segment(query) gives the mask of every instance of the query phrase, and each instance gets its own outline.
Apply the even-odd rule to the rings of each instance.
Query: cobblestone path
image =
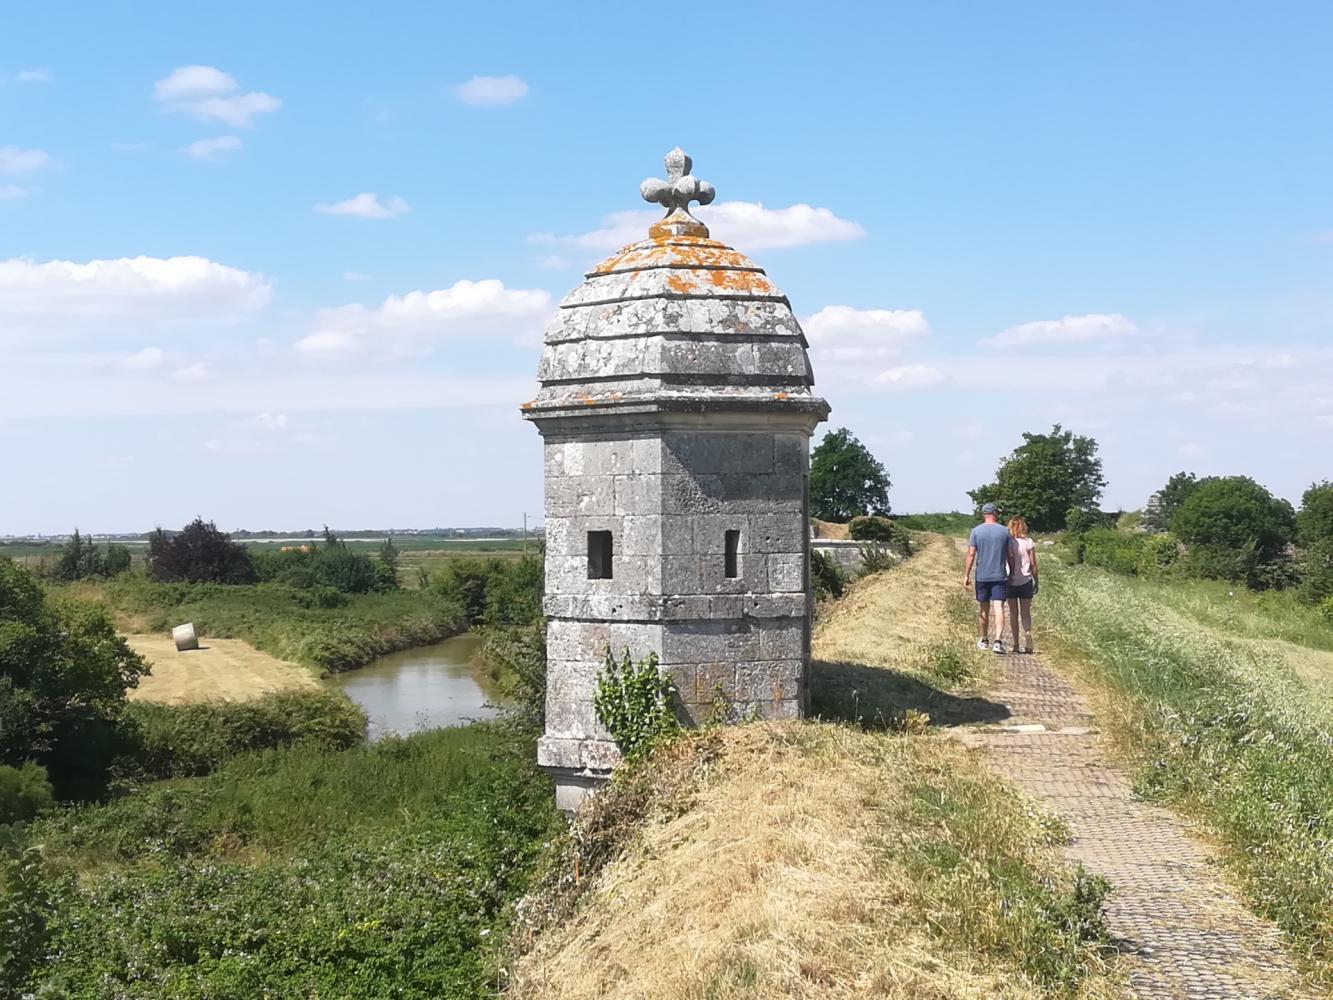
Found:
[[[1007,706],[1011,717],[1001,725],[967,729],[959,734],[968,745],[984,750],[998,772],[1064,818],[1074,835],[1066,850],[1070,859],[1109,879],[1113,887],[1107,910],[1111,932],[1130,959],[1130,989],[1135,998],[1236,998],[1242,1000],[1307,997],[1297,985],[1292,965],[1282,951],[1277,928],[1247,911],[1222,877],[1208,848],[1191,837],[1183,820],[1136,797],[1124,775],[1112,767],[1085,700],[1037,656],[1006,655],[999,687],[986,696]]]

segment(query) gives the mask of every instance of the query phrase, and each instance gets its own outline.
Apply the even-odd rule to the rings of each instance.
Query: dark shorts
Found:
[[[1006,601],[1008,594],[1006,580],[1000,581],[976,581],[975,588],[977,601],[983,603],[991,601]]]
[[[1008,587],[1008,597],[1011,599],[1033,599],[1035,590],[1035,581],[1030,581],[1025,584],[1019,585],[1010,584]]]

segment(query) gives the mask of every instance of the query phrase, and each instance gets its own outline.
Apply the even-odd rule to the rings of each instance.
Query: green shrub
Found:
[[[144,702],[130,703],[126,712],[135,732],[131,765],[142,777],[169,778],[204,775],[240,753],[308,742],[331,749],[347,749],[364,740],[367,722],[364,711],[340,693],[319,691],[286,691],[243,702],[211,702],[178,706]]]
[[[12,832],[0,830],[0,996],[21,997],[31,976],[44,965],[49,937],[48,923],[55,908],[59,894],[43,872],[40,848],[23,846]]]
[[[854,540],[881,543],[887,550],[900,558],[908,558],[911,554],[911,546],[909,537],[906,531],[887,518],[875,517],[858,517],[849,522],[849,536]]]
[[[832,558],[816,549],[810,549],[812,584],[817,600],[826,600],[839,598],[843,595],[846,584],[844,575],[838,563]]]
[[[30,760],[16,768],[6,765],[0,765],[0,826],[20,822],[27,822],[54,806],[53,789],[48,779],[46,770]]]
[[[1087,565],[1109,570],[1124,575],[1153,576],[1176,562],[1178,553],[1177,543],[1171,536],[1121,532],[1114,529],[1101,528],[1084,533],[1080,538],[1082,559]]]
[[[488,997],[515,902],[525,893],[542,848],[562,826],[553,806],[550,780],[533,767],[533,738],[508,727],[482,725],[440,730],[336,752],[308,745],[239,756],[208,777],[156,785],[103,806],[85,807],[52,817],[33,830],[55,871],[75,867],[83,874],[48,913],[45,961],[32,965],[23,987],[4,996],[31,992],[74,1000],[136,1000],[271,997],[350,997],[384,1000]]]
[[[0,763],[18,766],[32,759],[45,766],[60,799],[101,794],[106,779],[119,713],[128,688],[135,685],[148,666],[127,646],[103,611],[85,603],[48,597],[30,574],[5,557],[0,559],[0,723]]]
[[[893,553],[887,545],[867,542],[859,546],[861,561],[860,571],[863,576],[884,572],[897,566],[900,560],[898,556]]]
[[[503,694],[509,698],[509,711],[524,723],[539,729],[544,728],[546,689],[546,625],[542,618],[528,624],[516,626],[489,626],[484,629],[480,659]]]
[[[1333,545],[1333,482],[1326,481],[1312,485],[1303,493],[1301,510],[1296,514],[1300,538],[1304,544],[1312,546],[1321,542]]]
[[[1333,597],[1333,539],[1322,539],[1311,544],[1305,551],[1301,568],[1300,598],[1310,605],[1320,605],[1325,599]]]
[[[654,652],[635,664],[627,648],[619,663],[608,646],[605,652],[605,662],[597,677],[594,705],[598,720],[612,736],[623,757],[629,761],[637,760],[680,730],[674,703],[676,691],[671,675],[659,671],[658,657]]]
[[[1226,552],[1237,553],[1248,548],[1256,565],[1278,559],[1295,535],[1296,516],[1289,502],[1275,497],[1266,489],[1248,477],[1233,476],[1205,481],[1191,492],[1172,517],[1170,528],[1187,545],[1211,548],[1217,558],[1212,564],[1220,570],[1226,564],[1221,558]],[[1238,580],[1245,578],[1239,574],[1225,578]]]
[[[1320,605],[1320,611],[1324,618],[1331,624],[1333,624],[1333,595],[1324,599]]]
[[[848,526],[849,537],[854,540],[863,541],[879,541],[888,542],[893,540],[896,534],[893,523],[889,518],[873,516],[858,516],[851,519]]]

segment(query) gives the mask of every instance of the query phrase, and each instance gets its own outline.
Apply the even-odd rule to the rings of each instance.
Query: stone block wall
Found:
[[[591,770],[614,760],[614,748],[596,720],[593,695],[605,648],[639,657],[655,652],[675,681],[686,716],[695,723],[707,720],[720,698],[737,714],[775,719],[800,717],[808,701],[808,628],[805,473],[808,463],[808,432],[658,429],[649,432],[545,438],[548,650],[547,730],[538,753],[542,765]],[[589,579],[589,532],[612,532],[612,578]],[[727,577],[727,532],[738,532],[734,577]]]

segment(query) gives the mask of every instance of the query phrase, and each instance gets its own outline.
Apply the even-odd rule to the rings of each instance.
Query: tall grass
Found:
[[[1066,868],[1056,848],[1062,829],[969,760],[968,752],[948,738],[889,736],[830,724],[729,727],[688,735],[623,774],[577,818],[563,852],[523,911],[546,932],[528,940],[534,949],[516,962],[509,996],[526,1000],[583,1000],[590,997],[652,997],[656,1000],[777,1000],[788,997],[855,998],[1102,998],[1121,995],[1107,961],[1101,910],[1105,884]]]
[[[110,804],[71,810],[38,823],[28,837],[45,852],[47,940],[26,989],[73,1000],[240,997],[477,998],[491,995],[498,943],[506,934],[511,902],[525,891],[538,854],[559,828],[549,782],[532,767],[532,739],[500,726],[483,725],[421,734],[340,752],[307,745],[239,756],[206,778],[166,782]]]
[[[1051,638],[1086,662],[1093,676],[1127,697],[1133,710],[1125,730],[1141,762],[1140,787],[1147,793],[1182,806],[1206,820],[1229,846],[1225,861],[1237,873],[1253,906],[1280,925],[1316,973],[1333,984],[1333,739],[1327,707],[1294,677],[1286,661],[1267,651],[1264,645],[1236,637],[1245,617],[1258,626],[1263,605],[1256,599],[1240,612],[1225,589],[1195,583],[1134,583],[1083,567],[1061,567],[1049,562],[1043,577],[1041,618]],[[1290,617],[1268,628],[1288,635],[1303,634]]]
[[[913,531],[930,532],[953,536],[966,536],[979,521],[973,514],[959,512],[943,512],[939,513],[903,514],[893,516],[894,525]]]

